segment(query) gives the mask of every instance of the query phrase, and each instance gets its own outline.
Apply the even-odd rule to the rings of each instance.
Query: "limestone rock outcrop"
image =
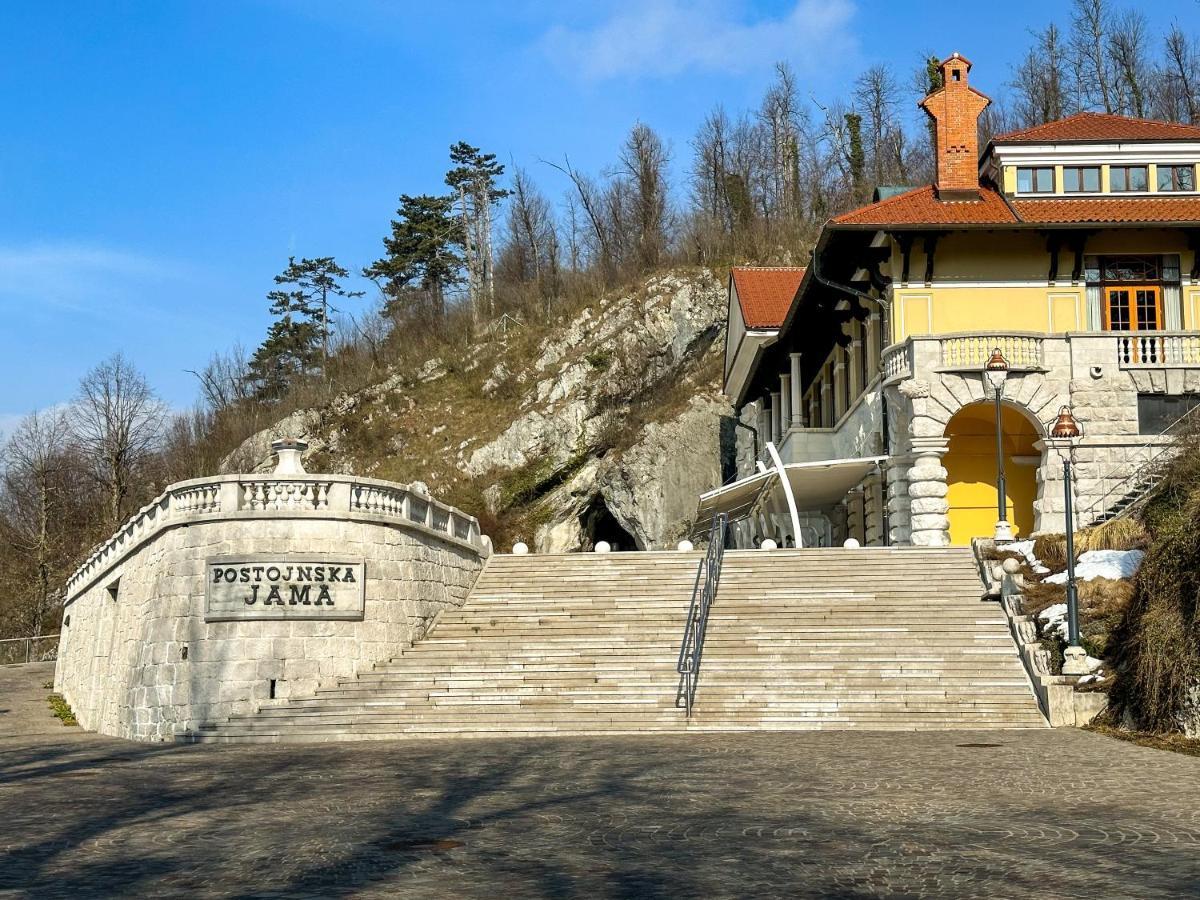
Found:
[[[427,480],[435,492],[452,497],[468,484],[497,517],[516,506],[529,509],[528,533],[520,535],[539,552],[590,549],[602,530],[624,549],[672,546],[690,524],[698,494],[719,485],[733,449],[732,410],[720,391],[726,297],[724,281],[707,270],[681,270],[649,278],[638,290],[612,293],[556,323],[536,326],[545,333],[531,347],[526,322],[493,332],[463,349],[459,359],[446,351],[406,368],[396,367],[376,384],[357,393],[339,396],[325,408],[301,410],[247,440],[225,462],[225,470],[260,471],[270,466],[269,442],[283,436],[304,438],[330,469],[404,481]]]

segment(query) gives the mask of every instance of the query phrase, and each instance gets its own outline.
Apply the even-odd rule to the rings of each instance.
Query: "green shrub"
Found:
[[[60,720],[64,726],[77,726],[78,722],[70,706],[62,695],[56,693],[49,695],[48,700],[51,709],[54,716]]]

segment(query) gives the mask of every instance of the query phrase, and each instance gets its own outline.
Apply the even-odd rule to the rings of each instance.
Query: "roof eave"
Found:
[[[1141,221],[1123,222],[1099,221],[1046,222],[1026,221],[990,223],[828,223],[824,231],[912,231],[916,232],[943,231],[1027,230],[1031,229],[1066,228],[1085,226],[1102,226],[1116,228],[1200,227],[1200,221],[1189,220]]]

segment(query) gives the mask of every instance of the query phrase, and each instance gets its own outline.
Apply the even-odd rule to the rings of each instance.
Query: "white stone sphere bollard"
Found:
[[[489,535],[484,534],[480,536],[480,543],[485,557],[488,557],[492,555],[494,551],[493,542]]]
[[[603,554],[606,553],[610,553],[612,549],[610,544],[606,541],[600,541],[595,544],[594,552]]]
[[[765,550],[773,550],[777,549],[777,543],[772,539],[768,538],[763,540],[760,546],[760,549]]]
[[[527,555],[529,552],[529,546],[523,542],[518,542],[513,546],[512,551],[513,555]]]
[[[846,539],[843,544],[843,547],[847,549],[857,549],[861,547],[860,543],[856,538],[851,537]]]
[[[690,552],[694,550],[694,546],[691,541],[686,539],[680,541],[677,546],[677,550],[683,552]]]
[[[1011,575],[1015,575],[1021,571],[1021,563],[1017,558],[1009,557],[1002,562],[1001,566],[1004,573]]]

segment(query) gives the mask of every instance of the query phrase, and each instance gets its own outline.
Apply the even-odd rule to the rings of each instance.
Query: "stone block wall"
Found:
[[[309,694],[319,685],[390,659],[424,635],[441,609],[463,604],[482,566],[481,552],[470,544],[404,525],[331,515],[194,521],[161,530],[67,602],[55,683],[86,729],[137,740],[167,740],[202,723],[253,710],[268,698],[273,680],[277,699]],[[205,621],[206,558],[252,554],[303,558],[345,557],[365,560],[365,609],[362,621],[298,620]]]

